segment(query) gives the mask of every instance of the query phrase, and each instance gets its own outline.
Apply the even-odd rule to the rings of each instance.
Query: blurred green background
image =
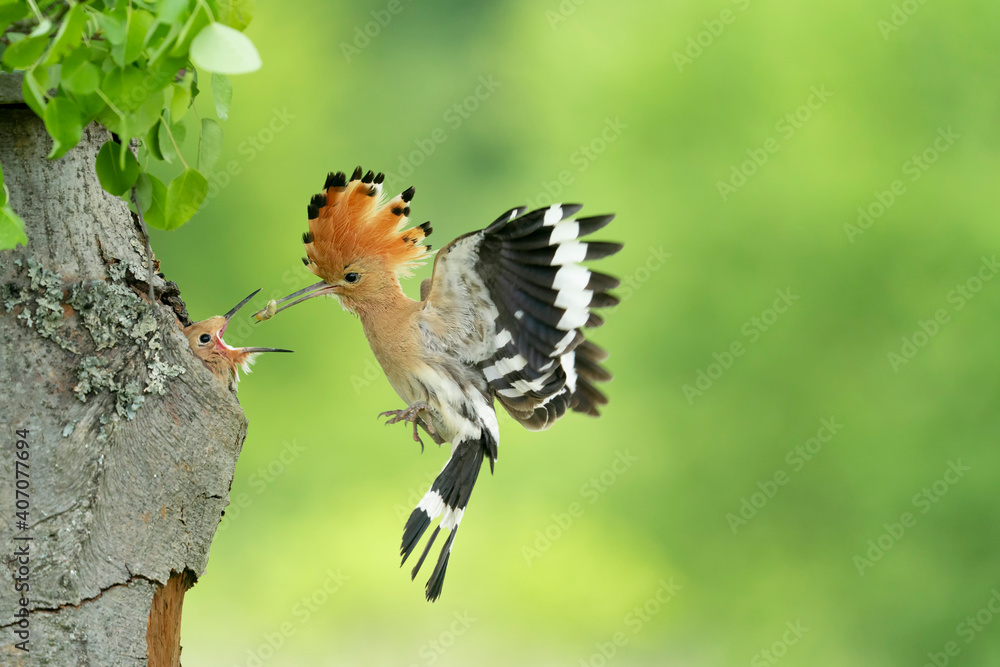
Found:
[[[210,201],[188,227],[152,237],[167,278],[177,281],[195,319],[226,311],[254,288],[264,289],[255,306],[312,282],[299,260],[306,205],[330,170],[386,170],[388,193],[416,185],[413,221],[432,220],[436,248],[522,202],[583,201],[586,213],[619,214],[600,236],[626,245],[600,268],[623,278],[622,303],[591,338],[611,351],[610,404],[599,421],[572,414],[547,432],[529,433],[504,416],[497,474],[480,477],[439,603],[423,601],[424,573],[412,583],[396,557],[404,519],[448,454],[432,445],[422,456],[403,426],[382,427],[376,413],[402,405],[375,364],[358,322],[329,300],[308,302],[264,325],[233,324],[229,343],[294,347],[296,355],[262,358],[238,393],[251,425],[207,572],[186,599],[182,639],[184,665],[848,665],[1000,665],[998,454],[997,267],[998,76],[996,3],[735,1],[665,2],[348,3],[315,1],[259,4],[248,33],[259,47],[265,68],[234,80],[235,97]],[[405,288],[415,297],[427,266]]]

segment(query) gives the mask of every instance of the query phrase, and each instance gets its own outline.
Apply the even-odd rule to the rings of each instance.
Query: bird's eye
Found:
[[[349,283],[356,283],[360,279],[360,275],[355,272],[350,272],[345,275],[345,280]]]
[[[205,344],[209,343],[211,339],[210,335],[206,333],[203,333],[199,338],[200,343]]]

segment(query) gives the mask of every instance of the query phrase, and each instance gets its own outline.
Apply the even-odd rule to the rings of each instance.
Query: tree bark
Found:
[[[23,105],[0,106],[0,158],[13,209],[25,220],[29,246],[0,252],[0,530],[8,570],[0,580],[0,665],[179,665],[180,610],[184,593],[205,570],[210,544],[224,509],[248,424],[235,396],[192,354],[180,328],[188,318],[175,286],[156,275],[157,303],[148,302],[144,232],[123,202],[101,190],[94,168],[96,152],[108,134],[96,124],[86,128],[80,145],[56,161],[45,159],[51,143],[40,120]],[[18,592],[26,563],[15,556],[27,547],[28,591]],[[26,624],[28,652],[15,647]],[[21,524],[24,493],[28,493],[26,522]]]

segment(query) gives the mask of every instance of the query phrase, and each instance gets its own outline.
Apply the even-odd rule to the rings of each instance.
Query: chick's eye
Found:
[[[200,343],[205,344],[206,344],[211,341],[211,337],[208,333],[203,333],[199,338]]]
[[[350,272],[345,275],[345,280],[349,283],[356,283],[360,278],[359,274],[355,272]]]

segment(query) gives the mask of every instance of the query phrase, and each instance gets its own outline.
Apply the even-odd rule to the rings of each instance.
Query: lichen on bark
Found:
[[[87,127],[80,145],[55,162],[44,159],[51,144],[40,120],[24,107],[0,105],[0,157],[12,207],[25,219],[30,245],[0,252],[0,381],[6,395],[0,403],[0,489],[13,489],[15,430],[26,429],[30,455],[30,516],[26,532],[14,526],[14,493],[0,492],[0,536],[9,555],[14,534],[31,535],[31,653],[19,652],[8,643],[0,647],[0,665],[72,664],[147,665],[147,633],[158,636],[149,619],[156,593],[181,572],[189,582],[204,573],[211,542],[228,499],[234,468],[246,431],[246,420],[234,395],[192,354],[181,331],[187,315],[175,286],[155,276],[156,303],[147,301],[145,245],[142,232],[123,201],[102,191],[94,173],[94,159],[107,134],[96,126]],[[18,597],[10,575],[0,578],[0,631],[7,632]],[[186,587],[173,587],[174,597]]]

